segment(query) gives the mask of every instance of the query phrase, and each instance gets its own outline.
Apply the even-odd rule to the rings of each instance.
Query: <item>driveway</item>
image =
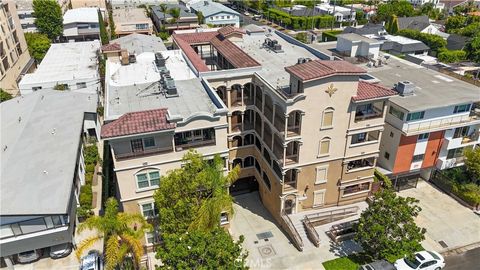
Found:
[[[420,180],[416,188],[405,190],[398,193],[402,196],[406,196],[413,197],[419,200],[419,205],[422,209],[416,220],[418,226],[422,227],[427,229],[425,241],[421,244],[427,249],[432,249],[439,252],[443,252],[450,249],[462,247],[480,242],[480,216],[476,215],[473,211],[465,207],[443,192],[427,182]]]
[[[16,264],[13,269],[18,270],[47,270],[51,269],[60,270],[75,269],[79,269],[79,262],[75,255],[75,250],[73,250],[71,254],[65,258],[57,259],[51,259],[48,255],[44,253],[44,257],[37,261],[33,263],[27,264]],[[75,240],[78,245],[83,240],[89,237],[94,235],[94,231],[86,230],[80,234],[76,233]],[[95,243],[89,250],[96,250],[103,251],[103,239]]]
[[[241,235],[245,236],[245,240],[243,244],[244,249],[248,251],[247,263],[250,269],[273,269],[277,270],[284,269],[312,269],[323,270],[322,262],[350,254],[357,250],[352,250],[350,243],[344,242],[339,245],[335,244],[326,237],[325,232],[319,232],[322,241],[318,249],[311,244],[306,242],[303,253],[297,250],[290,241],[274,220],[270,213],[264,208],[259,198],[258,192],[236,196],[234,207],[235,212],[230,227],[230,232],[236,240]]]

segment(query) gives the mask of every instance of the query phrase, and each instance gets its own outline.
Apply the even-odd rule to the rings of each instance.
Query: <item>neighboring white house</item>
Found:
[[[337,39],[336,50],[339,52],[351,57],[356,57],[360,56],[362,57],[366,57],[370,59],[377,59],[379,55],[380,47],[383,42],[365,37],[358,34],[352,33],[344,34],[337,35]]]
[[[47,53],[35,72],[30,74],[26,74],[19,83],[20,91],[22,95],[28,94],[38,90],[47,89],[54,89],[69,90],[88,93],[98,93],[100,86],[100,78],[98,72],[97,55],[100,48],[100,43],[97,39],[96,41],[68,43],[60,43],[52,44]]]
[[[139,6],[140,5],[152,6],[156,6],[164,3],[165,4],[172,4],[177,3],[177,1],[171,0],[109,0],[110,4],[111,4],[112,8],[116,9],[128,7],[126,8],[135,8]]]
[[[435,8],[442,10],[445,6],[444,3],[441,3],[440,0],[408,0],[411,4],[418,7],[428,3],[432,3],[433,4]]]
[[[83,8],[71,9],[64,14],[63,19],[64,30],[63,33],[64,37],[70,41],[98,40],[100,34],[99,21],[98,8],[88,7]]]
[[[200,12],[204,15],[204,23],[213,25],[217,27],[221,26],[225,26],[232,25],[230,26],[240,27],[240,14],[237,12],[219,3],[210,1],[201,1],[200,0],[191,2],[187,5],[194,13]]]
[[[315,6],[315,12],[317,12],[321,14],[326,14],[331,15],[335,17],[336,22],[348,22],[355,21],[356,16],[356,12],[354,8],[348,8],[340,6],[337,6],[331,5],[327,3],[323,3]]]

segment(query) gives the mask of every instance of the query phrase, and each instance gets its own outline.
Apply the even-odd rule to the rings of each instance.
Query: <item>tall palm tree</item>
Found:
[[[140,241],[144,234],[152,229],[143,216],[139,214],[119,213],[117,201],[113,198],[109,198],[105,204],[105,216],[94,216],[90,217],[83,223],[78,226],[78,233],[87,229],[98,231],[96,235],[86,239],[79,244],[75,254],[79,260],[83,253],[93,245],[97,241],[103,238],[105,242],[105,266],[106,270],[111,270],[124,263],[126,255],[132,255],[134,266],[138,269],[143,251],[142,245]]]
[[[234,167],[227,175],[224,174],[223,165],[223,161],[218,155],[213,159],[213,163],[206,163],[206,167],[203,172],[206,174],[206,178],[211,180],[208,187],[205,187],[205,198],[204,198],[193,222],[189,227],[190,230],[197,229],[204,231],[210,231],[217,227],[218,227],[220,218],[222,212],[226,212],[229,216],[233,216],[233,199],[228,191],[228,187],[238,178],[240,171],[240,167],[238,166]]]
[[[168,8],[167,4],[163,3],[159,5],[160,9],[163,14],[163,21],[166,22],[166,13],[168,12]]]
[[[179,24],[180,12],[180,8],[174,8],[169,10],[169,13],[172,17],[173,18],[169,21],[172,23],[176,23],[176,28],[178,31]]]

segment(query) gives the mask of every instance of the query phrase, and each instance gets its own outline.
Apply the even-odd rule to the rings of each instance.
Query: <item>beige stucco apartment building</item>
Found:
[[[145,9],[141,8],[119,8],[117,9],[113,9],[113,19],[115,26],[115,32],[117,36],[122,36],[134,33],[151,35],[153,32],[153,24],[151,19],[145,14]]]
[[[1,29],[0,34],[0,88],[14,95],[18,95],[18,82],[23,74],[32,66],[33,62],[30,57],[22,29],[20,25],[19,18],[16,11],[15,3],[12,1],[2,1],[0,13],[0,25]]]
[[[84,7],[97,7],[101,9],[105,9],[106,7],[106,1],[102,0],[70,0],[71,4],[73,9]]]
[[[274,31],[247,34],[233,26],[203,32],[189,31],[172,35],[176,50],[161,52],[162,57],[148,56],[144,53],[136,56],[135,62],[123,66],[107,61],[106,121],[113,121],[102,128],[102,137],[110,141],[112,147],[116,176],[125,211],[146,211],[143,202],[153,202],[151,195],[165,173],[182,165],[180,159],[186,148],[193,148],[208,157],[218,153],[226,159],[228,170],[238,166],[242,167],[240,177],[229,189],[233,195],[258,189],[261,201],[287,233],[296,230],[287,223],[287,216],[291,214],[361,201],[369,195],[379,149],[379,140],[383,131],[386,103],[395,92],[380,85],[364,82],[360,78],[366,71],[345,61],[323,60],[329,57],[320,52]],[[154,65],[165,58],[169,75],[175,83],[178,97],[169,98],[167,86],[162,85],[164,68]],[[110,45],[103,50],[120,61],[121,47]],[[130,81],[131,89],[124,93],[115,85],[124,85],[129,76],[136,81]],[[115,130],[128,130],[134,134],[111,135]],[[121,70],[136,65],[131,71]],[[126,110],[138,112],[122,114]],[[186,78],[193,81],[187,84]]]

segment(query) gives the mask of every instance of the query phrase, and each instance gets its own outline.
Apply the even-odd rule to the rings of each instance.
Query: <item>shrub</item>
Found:
[[[295,39],[296,39],[304,43],[308,42],[307,41],[307,33],[305,32],[300,32],[302,33],[297,33],[295,37]]]
[[[90,209],[92,208],[92,204],[93,196],[92,188],[91,184],[86,184],[81,187],[80,191],[79,199],[81,207],[89,207]]]
[[[438,51],[446,47],[447,42],[441,37],[433,34],[421,33],[422,32],[415,30],[405,29],[397,32],[398,35],[413,39],[415,39],[421,41],[427,45],[428,46],[429,46],[432,51]]]
[[[392,183],[390,179],[386,176],[377,170],[375,170],[374,173],[374,180],[383,183],[383,185],[382,186],[386,188],[390,188],[392,187]]]
[[[103,106],[99,106],[97,109],[97,113],[99,116],[103,116],[104,114],[104,107]]]
[[[87,173],[94,173],[95,168],[95,164],[87,164],[85,167],[86,174]]]
[[[342,31],[340,30],[335,30],[331,31],[324,31],[322,34],[322,41],[336,41],[337,39],[336,35],[342,33]]]
[[[163,40],[166,41],[164,40],[168,40],[168,39],[170,35],[169,36],[168,32],[160,32],[156,35],[159,37]]]
[[[453,63],[462,61],[466,59],[466,52],[462,50],[452,50],[442,49],[444,50],[440,50],[438,56],[438,60],[445,63]]]
[[[96,145],[93,145],[85,147],[84,154],[85,163],[86,165],[91,164],[95,164],[99,161],[98,150],[97,146]]]

